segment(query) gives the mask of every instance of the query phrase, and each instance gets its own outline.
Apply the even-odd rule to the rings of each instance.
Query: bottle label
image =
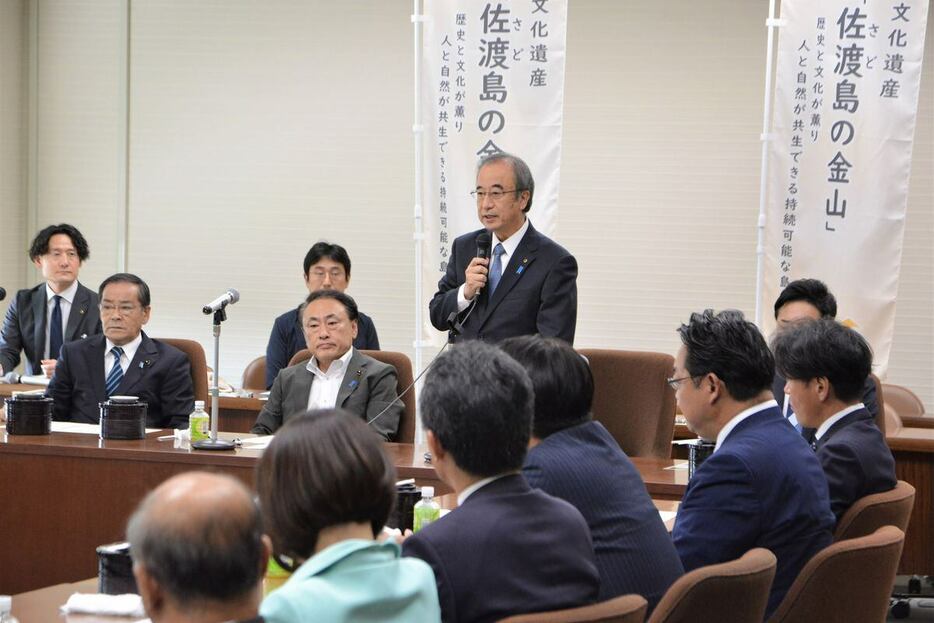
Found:
[[[420,506],[418,505],[415,506],[413,516],[413,532],[417,532],[422,528],[437,520],[440,516],[440,507],[434,504],[428,505]]]
[[[191,441],[205,440],[209,438],[209,416],[206,414],[199,414],[197,415],[193,414],[190,418],[190,424],[189,428]]]

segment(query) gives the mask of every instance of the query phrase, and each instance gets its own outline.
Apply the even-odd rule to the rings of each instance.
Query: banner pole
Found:
[[[421,51],[420,38],[424,21],[421,9],[421,0],[413,0],[413,12],[411,19],[413,26],[413,73],[414,87],[413,124],[412,128],[414,143],[414,226],[413,240],[414,244],[415,297],[414,322],[414,367],[416,379],[422,370],[423,298],[423,278],[422,273],[424,228],[423,219],[422,175],[423,171],[423,134],[424,128],[422,116],[421,91]],[[422,432],[419,418],[416,418],[416,443],[422,442]],[[409,391],[416,391],[415,387]]]

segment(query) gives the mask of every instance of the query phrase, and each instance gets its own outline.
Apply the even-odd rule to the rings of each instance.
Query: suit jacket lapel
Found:
[[[495,291],[489,300],[479,325],[482,326],[504,299],[508,293],[518,282],[530,265],[534,262],[539,245],[539,235],[530,222],[528,230],[504,269],[500,280]]]
[[[303,414],[308,410],[308,406],[311,388],[315,376],[304,365],[297,372],[290,388],[289,387],[283,402],[283,419],[296,414]]]
[[[115,392],[117,394],[132,395],[132,390],[135,385],[149,373],[158,358],[158,352],[150,338],[144,333],[142,333],[142,341],[135,354],[120,384]]]
[[[870,413],[865,409],[860,409],[848,414],[833,424],[817,442],[818,449],[823,445],[838,431],[850,424],[863,419],[873,419]]]
[[[33,338],[34,342],[37,363],[45,357],[46,340],[45,335],[47,304],[46,288],[43,283],[36,291],[32,301],[32,310],[34,321],[34,334]],[[41,368],[40,370],[32,370],[33,374],[42,374]]]
[[[336,407],[342,407],[353,393],[357,390],[366,374],[366,361],[361,353],[355,349],[353,354],[348,362],[347,369],[343,378],[336,400]]]
[[[88,311],[91,302],[87,290],[79,284],[79,286],[72,305],[65,333],[65,341],[72,341],[79,338],[78,329]]]
[[[86,358],[84,364],[93,387],[94,395],[98,397],[100,401],[106,400],[106,392],[104,372],[106,342],[103,335],[93,336],[96,341],[92,346],[85,351]]]

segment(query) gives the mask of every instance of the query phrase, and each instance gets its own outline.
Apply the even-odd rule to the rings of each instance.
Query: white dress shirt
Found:
[[[475,482],[464,489],[458,494],[457,502],[458,506],[462,506],[465,501],[475,492],[490,483],[507,476],[513,475],[517,472],[509,472],[491,477],[485,478]]]
[[[123,353],[120,359],[120,364],[125,375],[142,341],[142,334],[140,333],[130,342],[122,346]],[[110,339],[105,339],[104,377],[106,380],[116,360],[111,350],[115,345]]]
[[[61,297],[60,307],[62,318],[62,341],[64,344],[64,336],[67,329],[70,312],[78,287],[78,282],[76,279],[69,287],[57,295]],[[51,318],[55,303],[54,302],[55,293],[47,283],[46,285],[47,305],[45,331],[45,345],[43,358],[48,359],[50,354],[50,336]]]
[[[339,391],[347,370],[348,363],[353,355],[354,350],[352,346],[344,355],[330,364],[326,372],[319,370],[315,356],[311,358],[306,367],[314,376],[311,387],[307,406],[308,410],[317,409],[330,409],[335,407]]]
[[[821,439],[834,424],[844,417],[860,409],[864,409],[865,407],[864,403],[860,402],[860,403],[847,407],[825,420],[817,429],[815,435],[815,441]]]

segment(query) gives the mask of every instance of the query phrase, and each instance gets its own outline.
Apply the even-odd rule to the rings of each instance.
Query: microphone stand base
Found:
[[[206,440],[200,440],[192,443],[191,447],[198,450],[219,451],[235,450],[235,444],[229,441],[220,439],[211,440],[210,438]]]

